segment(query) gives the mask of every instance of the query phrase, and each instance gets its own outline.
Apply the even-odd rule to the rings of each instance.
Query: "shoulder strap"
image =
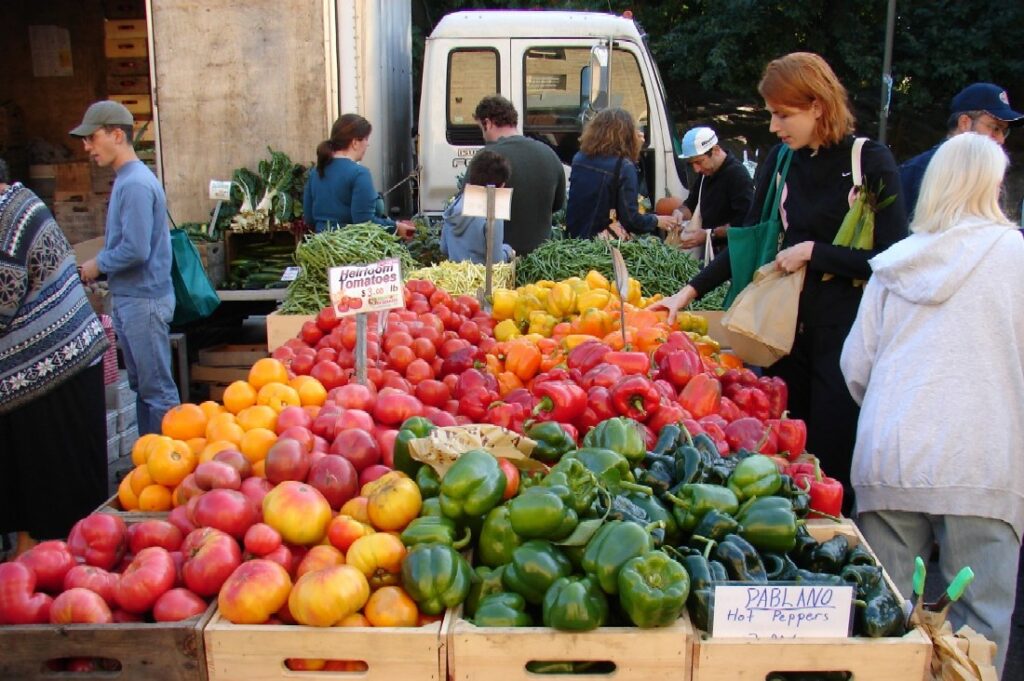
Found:
[[[620,178],[623,161],[623,156],[618,156],[613,173],[613,183],[611,209],[617,211],[619,199],[620,191],[621,178]]]
[[[766,222],[770,216],[778,214],[781,201],[782,189],[789,169],[793,154],[792,149],[783,144],[778,154],[775,170],[771,177],[771,182],[766,193],[761,216],[761,222]]]
[[[853,184],[855,186],[863,186],[863,181],[861,159],[862,148],[867,140],[865,137],[857,137],[854,141],[851,152],[851,165]]]

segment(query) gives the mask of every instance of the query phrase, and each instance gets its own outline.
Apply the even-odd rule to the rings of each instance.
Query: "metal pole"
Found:
[[[493,249],[493,239],[495,212],[495,186],[492,184],[487,184],[487,199],[485,236],[486,240],[485,251],[485,273],[484,300],[480,302],[482,307],[490,308],[489,300],[492,294],[492,283],[494,256]]]
[[[896,11],[896,0],[888,0],[885,45],[884,49],[880,115],[878,139],[884,144],[886,140],[887,122],[890,105],[892,86],[891,69]]]
[[[356,334],[357,332],[355,353],[356,371],[357,380],[363,385],[367,384],[367,313],[358,313],[356,316]]]

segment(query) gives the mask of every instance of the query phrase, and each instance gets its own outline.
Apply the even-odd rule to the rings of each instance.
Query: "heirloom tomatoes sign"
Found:
[[[338,316],[392,309],[404,306],[403,289],[400,262],[396,259],[386,259],[369,265],[334,267],[329,269],[328,274],[331,301]]]

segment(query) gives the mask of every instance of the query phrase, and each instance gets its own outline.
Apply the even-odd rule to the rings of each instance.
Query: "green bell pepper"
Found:
[[[493,569],[486,566],[477,566],[474,571],[473,578],[469,593],[463,605],[466,616],[472,618],[484,597],[504,591],[502,577],[504,565]]]
[[[767,583],[767,575],[764,565],[756,549],[747,541],[738,535],[730,534],[714,547],[713,557],[722,563],[731,579],[744,582]]]
[[[463,549],[469,542],[471,538],[471,531],[467,528],[462,538],[457,540],[458,529],[453,521],[444,517],[419,517],[412,520],[401,533],[400,538],[407,547],[425,543],[434,543],[447,545],[459,550]]]
[[[681,530],[685,532],[692,532],[699,522],[707,512],[714,509],[729,515],[735,514],[739,507],[739,502],[734,492],[730,488],[700,483],[690,483],[677,487],[675,493],[666,493],[665,498],[674,505],[672,512]]]
[[[657,496],[642,489],[636,489],[626,492],[620,492],[620,496],[623,496],[631,501],[645,513],[648,519],[647,524],[662,522],[664,527],[655,530],[651,533],[656,545],[667,544],[677,544],[680,537],[680,532],[678,524],[672,512]]]
[[[474,624],[479,627],[525,627],[533,625],[533,617],[525,611],[526,603],[522,596],[516,593],[498,592],[485,596],[481,601],[474,617]]]
[[[736,533],[739,529],[739,523],[734,517],[717,509],[710,509],[701,519],[694,528],[692,532],[693,536],[708,540],[721,541],[726,535]]]
[[[608,619],[608,603],[605,595],[592,577],[567,577],[563,576],[554,581],[543,597],[542,616],[544,625],[560,630],[569,631],[590,631],[603,625]]]
[[[736,518],[740,525],[739,534],[761,551],[780,553],[787,553],[796,546],[796,532],[798,521],[788,500],[780,497],[765,497],[755,499],[743,508]]]
[[[500,502],[507,483],[505,475],[494,456],[480,448],[462,454],[449,469],[442,480],[439,496],[442,513],[458,523],[466,522],[476,518],[481,518]]]
[[[511,562],[513,551],[523,543],[523,538],[513,531],[509,517],[509,508],[507,504],[503,504],[492,509],[485,518],[479,535],[476,547],[476,558],[481,564],[494,568]]]
[[[562,459],[577,459],[589,470],[607,487],[611,488],[623,481],[634,481],[633,475],[628,460],[623,456],[609,449],[583,448],[566,454]]]
[[[425,465],[421,462],[412,459],[408,445],[409,441],[429,435],[436,427],[432,422],[423,417],[410,417],[401,424],[394,444],[393,469],[402,471],[415,480],[419,469]]]
[[[598,485],[596,476],[578,459],[565,458],[553,467],[544,478],[541,485],[546,486],[563,486],[569,489],[571,493],[568,502],[578,515],[583,515],[590,510],[598,494]]]
[[[739,461],[729,478],[727,485],[741,503],[752,497],[762,497],[774,495],[780,488],[782,484],[782,478],[777,466],[773,460],[766,456],[758,454],[753,454]]]
[[[583,445],[587,448],[608,449],[616,452],[624,457],[631,466],[642,462],[647,452],[645,437],[639,423],[632,419],[625,417],[613,417],[602,422],[590,430],[583,439]]]
[[[424,465],[419,468],[416,474],[415,480],[423,499],[437,497],[440,491],[440,478],[437,473],[431,466]]]
[[[578,524],[578,514],[567,502],[572,498],[569,488],[561,485],[540,485],[531,488],[508,501],[509,517],[513,531],[520,536],[527,539],[541,539],[560,540],[569,536]]]
[[[422,505],[420,511],[419,517],[428,517],[435,516],[439,517],[443,515],[441,511],[439,498],[435,496],[423,499]]]
[[[617,579],[620,604],[634,625],[643,628],[669,626],[679,618],[686,604],[689,595],[690,585],[689,575],[683,566],[661,551],[654,550],[628,560],[619,571]]]
[[[649,530],[632,522],[614,520],[603,525],[587,544],[581,562],[583,570],[594,578],[605,593],[612,594],[618,593],[618,574],[623,565],[631,559],[649,552],[653,549],[653,542]]]
[[[572,437],[555,421],[547,421],[533,424],[525,432],[525,436],[537,442],[536,446],[530,455],[534,459],[549,464],[557,463],[563,455],[575,449],[576,444]]]
[[[418,605],[421,612],[430,615],[440,615],[447,607],[453,607],[463,602],[469,593],[473,571],[466,559],[457,551],[450,546],[439,544],[418,544],[408,552],[402,563],[401,574],[403,588]]]
[[[572,564],[553,543],[543,540],[529,540],[514,550],[511,561],[505,568],[503,575],[503,583],[507,590],[520,594],[530,603],[541,604],[549,587],[559,578],[568,576],[572,571]]]

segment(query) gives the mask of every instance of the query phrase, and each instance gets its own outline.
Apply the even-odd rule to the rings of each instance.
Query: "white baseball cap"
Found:
[[[718,144],[718,139],[714,130],[708,127],[701,126],[688,130],[682,138],[680,158],[685,159],[694,158],[708,153],[714,146]]]

